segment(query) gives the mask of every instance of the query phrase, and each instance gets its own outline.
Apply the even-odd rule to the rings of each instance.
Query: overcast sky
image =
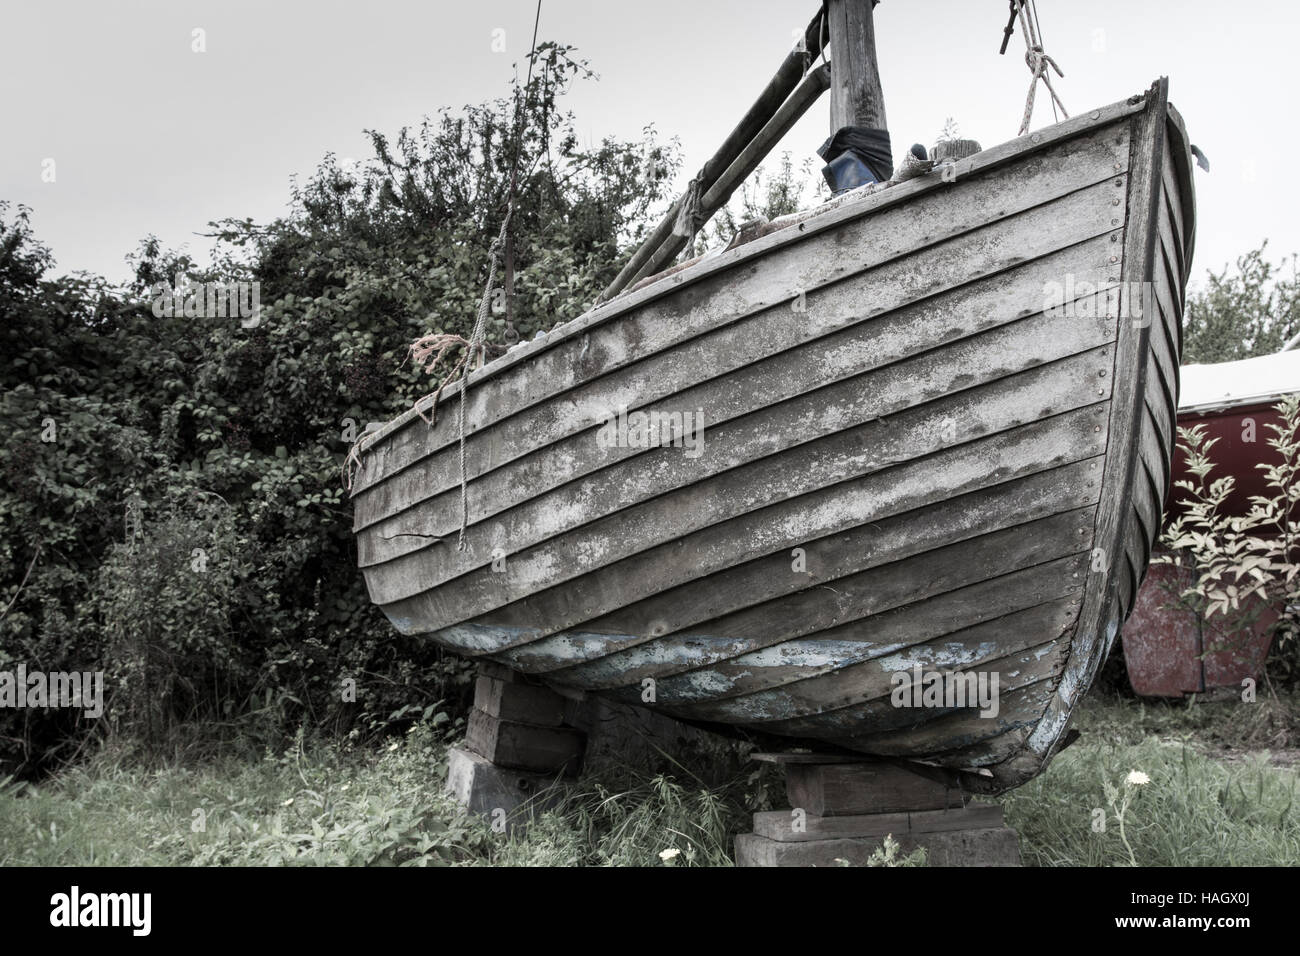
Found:
[[[308,174],[328,150],[348,159],[367,156],[364,127],[392,133],[437,109],[501,96],[530,41],[536,0],[445,0],[129,2],[108,0],[0,2],[0,198],[33,206],[36,235],[52,247],[61,273],[85,268],[118,280],[128,274],[123,258],[149,232],[206,260],[210,242],[195,235],[209,220],[231,216],[268,220],[285,211],[291,174]],[[1198,221],[1195,272],[1197,278],[1269,238],[1274,257],[1300,249],[1300,208],[1291,171],[1300,152],[1300,125],[1295,122],[1294,63],[1300,5],[1291,0],[1228,3],[1205,0],[1038,0],[1045,45],[1067,75],[1056,83],[1068,110],[1080,113],[1142,91],[1161,74],[1171,77],[1171,97],[1213,168],[1197,174]],[[647,122],[682,141],[689,176],[707,158],[771,76],[793,38],[818,9],[816,0],[658,0],[648,3],[543,0],[540,37],[578,46],[601,80],[580,86],[568,103],[592,141],[611,134],[631,139]],[[1008,10],[1007,0],[885,0],[876,10],[879,58],[895,157],[913,140],[932,144],[948,116],[986,147],[1016,136],[1029,78],[1018,33],[1004,57],[996,54]],[[828,105],[823,98],[781,144],[799,159],[812,154],[828,131]],[[1040,90],[1034,128],[1053,122],[1045,93]],[[493,30],[505,30],[505,53],[492,52]],[[192,52],[194,29],[203,29],[207,52]],[[55,182],[41,181],[52,158]]]

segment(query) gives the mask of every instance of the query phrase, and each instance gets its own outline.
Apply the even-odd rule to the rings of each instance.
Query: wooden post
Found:
[[[847,125],[883,130],[887,129],[884,100],[876,57],[873,18],[874,0],[827,0],[826,10],[832,71],[830,123],[831,135]]]
[[[806,28],[801,49],[790,51],[773,78],[718,150],[705,164],[697,175],[702,191],[707,191],[769,122],[803,78],[806,66],[821,53],[825,41],[822,12],[818,11]],[[598,302],[608,301],[624,289],[636,275],[648,274],[643,268],[652,255],[668,241],[685,197],[676,200],[656,229],[644,241],[616,278],[599,297]]]
[[[758,166],[773,147],[824,92],[829,85],[829,75],[825,66],[813,69],[772,118],[741,153],[700,198],[698,209],[701,221],[705,222],[727,203],[732,194]],[[664,241],[641,266],[630,281],[636,282],[667,267],[691,238],[671,232]]]

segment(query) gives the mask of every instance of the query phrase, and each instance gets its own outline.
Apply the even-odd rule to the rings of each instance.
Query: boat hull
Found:
[[[1191,250],[1193,208],[1187,141],[1161,81],[1144,95],[964,159],[952,170],[873,192],[629,293],[474,373],[465,392],[466,548],[456,547],[462,512],[457,416],[444,411],[431,428],[414,410],[363,441],[353,493],[358,556],[371,596],[399,630],[535,675],[562,690],[600,693],[686,720],[956,768],[993,793],[1037,774],[1062,742],[1069,716],[1109,649],[1143,575],[1169,483],[1183,296]],[[899,685],[922,674],[997,676],[996,706],[931,706]],[[664,430],[647,436],[649,412]]]

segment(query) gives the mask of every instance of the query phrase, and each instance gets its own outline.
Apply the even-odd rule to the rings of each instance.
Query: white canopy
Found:
[[[1300,392],[1300,349],[1232,362],[1204,365],[1184,365],[1180,371],[1180,412],[1199,411],[1245,405],[1275,402],[1287,394]]]

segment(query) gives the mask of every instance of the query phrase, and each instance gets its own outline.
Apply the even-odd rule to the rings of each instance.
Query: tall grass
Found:
[[[784,803],[769,765],[743,770],[715,784],[678,763],[655,773],[608,767],[563,788],[557,804],[527,827],[498,833],[483,819],[468,815],[443,793],[448,742],[424,724],[405,737],[376,749],[297,739],[282,753],[149,768],[108,751],[39,785],[0,783],[0,865],[296,865],[714,866],[731,864],[734,835],[749,829],[749,813]],[[1292,865],[1300,861],[1300,811],[1296,770],[1271,767],[1262,753],[1244,761],[1223,762],[1206,754],[1207,740],[1234,712],[1206,707],[1148,707],[1113,701],[1091,703],[1083,716],[1084,738],[1059,756],[1046,774],[1005,798],[1008,822],[1019,831],[1024,859],[1030,865]],[[1143,771],[1150,782],[1129,789],[1123,840],[1105,784],[1120,788],[1130,770]]]

